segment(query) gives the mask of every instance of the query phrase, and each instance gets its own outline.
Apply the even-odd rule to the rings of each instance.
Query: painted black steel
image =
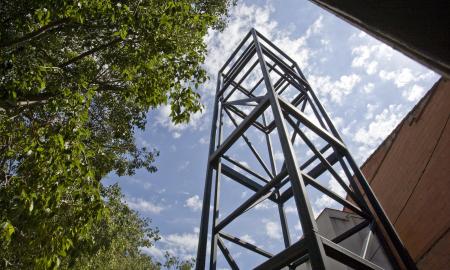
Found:
[[[264,257],[266,261],[259,265],[255,265],[255,269],[280,269],[284,267],[292,269],[304,263],[309,263],[313,269],[330,269],[330,258],[357,269],[383,269],[366,258],[370,241],[376,237],[389,257],[393,268],[417,269],[382,208],[326,112],[295,61],[253,28],[246,36],[220,70],[217,77],[217,87],[213,113],[211,136],[203,199],[203,203],[196,263],[196,270],[204,270],[207,264],[211,270],[217,268],[218,249],[232,269],[239,269],[239,263],[232,256],[224,241],[241,246]],[[285,249],[276,254],[265,251],[257,246],[224,232],[224,228],[265,199],[277,204]],[[310,186],[319,192],[328,196],[350,211],[360,216],[363,221],[332,239],[326,239],[320,234],[305,186]],[[226,217],[219,219],[219,204],[221,176],[225,176],[254,193]],[[262,174],[242,165],[242,161],[228,156],[227,152],[241,137],[263,170]],[[294,199],[303,233],[302,239],[293,241],[290,236],[284,205],[290,198]],[[359,255],[340,246],[341,242],[370,226],[369,233],[366,237]],[[253,130],[262,131],[269,159],[267,164],[245,133]],[[344,198],[319,182],[318,178],[325,172],[329,173],[346,192]],[[300,164],[297,159],[294,144],[298,139],[313,155]],[[273,134],[278,137],[284,159],[282,166],[277,170],[272,139]],[[252,87],[242,85],[258,67],[262,75]],[[324,141],[324,145],[317,147],[302,128],[306,128]],[[230,134],[222,139],[225,116],[235,128]],[[211,250],[208,264],[207,255],[208,232],[211,233]],[[212,212],[211,231],[209,229],[211,194],[214,194]],[[290,88],[298,92],[293,96],[285,96]],[[344,175],[340,175],[333,166],[341,166]],[[252,110],[242,110],[238,106],[246,106]],[[271,115],[272,121],[267,121],[267,114]],[[309,105],[310,115],[305,111]],[[239,99],[230,98],[239,94]]]

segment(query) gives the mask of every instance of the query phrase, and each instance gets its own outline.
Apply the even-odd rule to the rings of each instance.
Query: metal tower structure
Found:
[[[236,244],[266,258],[254,269],[306,269],[304,265],[308,264],[314,269],[331,269],[330,260],[355,269],[383,269],[365,256],[371,239],[377,238],[393,269],[417,269],[388,218],[323,107],[295,61],[253,28],[245,37],[218,73],[216,94],[213,113],[209,152],[204,191],[196,269],[216,269],[219,250],[232,269],[239,269],[239,263],[234,259],[225,242]],[[284,249],[275,255],[249,242],[225,232],[229,225],[264,200],[277,205],[283,237]],[[360,216],[362,221],[333,239],[328,239],[320,232],[314,216],[312,203],[307,189],[313,189],[338,203],[344,209]],[[249,190],[253,194],[222,219],[219,215],[221,178],[227,178],[238,183]],[[245,166],[243,160],[232,157],[227,152],[241,139],[249,149],[262,169],[262,173]],[[291,239],[283,204],[290,200],[294,200],[303,235],[298,240]],[[368,230],[361,252],[358,254],[342,247],[340,243],[363,230]],[[345,191],[346,196],[332,190],[321,180],[326,173]],[[274,150],[276,142],[284,158],[280,167],[276,165]],[[260,134],[258,143],[252,142],[248,136],[251,132]],[[267,165],[261,152],[261,144],[266,151],[269,161]],[[210,255],[207,251],[208,232],[210,232]],[[224,126],[233,126],[229,133],[224,132]],[[213,195],[212,218],[209,214]],[[210,219],[212,224],[209,231]]]

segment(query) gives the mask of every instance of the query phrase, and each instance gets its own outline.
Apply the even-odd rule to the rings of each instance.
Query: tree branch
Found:
[[[17,39],[8,41],[8,40],[3,41],[5,42],[0,43],[0,47],[5,48],[3,47],[8,47],[22,43],[32,39],[41,35],[48,31],[60,26],[69,21],[66,17],[63,19],[57,20],[50,23],[44,26]]]
[[[122,40],[120,37],[118,37],[107,43],[94,48],[83,53],[59,65],[59,68],[63,68],[85,57],[93,54],[114,44],[117,43]]]
[[[6,111],[10,113],[11,113],[14,109],[16,113],[13,113],[13,115],[17,115],[21,112],[26,108],[33,105],[46,103],[53,95],[45,94],[40,94],[42,95],[38,95],[30,96],[23,100],[12,101],[6,100],[0,100],[0,108],[2,108]]]

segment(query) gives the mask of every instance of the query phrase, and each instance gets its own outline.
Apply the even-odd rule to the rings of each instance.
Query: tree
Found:
[[[184,261],[179,259],[168,253],[165,254],[165,260],[164,264],[156,261],[141,252],[141,248],[146,247],[151,248],[159,239],[158,230],[150,227],[150,221],[139,217],[138,213],[130,209],[123,201],[123,196],[117,184],[102,189],[102,195],[106,202],[105,206],[109,210],[109,215],[102,218],[97,227],[93,228],[90,232],[92,238],[95,239],[95,246],[88,242],[82,241],[74,244],[75,248],[71,250],[70,254],[61,262],[61,269],[76,269],[121,270],[125,269],[136,270],[158,270],[162,267],[169,269],[175,269],[186,270],[191,269],[192,265],[191,261]]]
[[[10,268],[52,268],[58,266],[63,258],[74,249],[75,243],[93,242],[91,232],[107,214],[108,210],[101,196],[101,179],[107,174],[130,175],[140,168],[155,172],[153,161],[158,154],[156,150],[137,146],[133,136],[136,129],[144,129],[146,122],[146,112],[163,104],[170,104],[172,120],[176,123],[188,121],[191,114],[202,109],[196,88],[207,79],[206,73],[201,66],[207,51],[203,39],[209,29],[222,29],[231,0],[180,0],[176,1],[136,0],[121,1],[115,0],[8,0],[0,5],[0,232],[0,262]]]

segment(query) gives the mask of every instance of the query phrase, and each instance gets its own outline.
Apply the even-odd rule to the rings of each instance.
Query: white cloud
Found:
[[[172,134],[175,139],[180,138],[181,137],[181,133],[176,131],[172,131],[174,132]]]
[[[265,35],[271,38],[277,23],[270,19],[270,15],[273,10],[269,4],[263,6],[249,5],[242,3],[232,8],[230,12],[230,19],[226,29],[221,32],[211,30],[206,38],[206,42],[208,45],[208,57],[207,57],[204,65],[206,69],[211,75],[212,79],[206,88],[205,94],[213,95],[216,92],[212,90],[215,86],[215,77],[217,72],[226,61],[239,42],[250,30],[253,27]]]
[[[199,143],[202,144],[209,144],[209,139],[206,137],[202,137],[199,139]]]
[[[336,86],[339,88],[340,88],[346,92],[346,93],[352,90],[357,83],[360,82],[361,78],[357,75],[356,74],[352,74],[348,76],[347,75],[341,76],[339,81],[336,82]]]
[[[131,208],[135,210],[144,212],[148,213],[159,214],[160,212],[164,210],[164,208],[149,201],[143,200],[145,199],[139,198],[130,197],[125,199],[126,204]]]
[[[390,105],[389,107],[383,110],[380,114],[376,115],[374,121],[370,123],[367,127],[363,127],[358,130],[355,135],[355,141],[361,143],[373,146],[377,145],[382,140],[386,137],[399,122],[403,115],[403,109],[402,105]]]
[[[343,103],[344,97],[350,94],[355,86],[361,81],[360,75],[355,74],[348,75],[344,75],[339,78],[340,79],[333,82],[329,76],[311,75],[308,78],[311,85],[313,89],[326,99],[330,97],[332,101],[340,105]]]
[[[364,126],[360,127],[354,134],[353,140],[358,146],[358,154],[360,158],[366,158],[392,131],[394,129],[404,116],[406,112],[404,107],[400,104],[395,105],[390,105],[386,108],[380,113],[373,118],[372,122],[368,123]]]
[[[280,162],[285,160],[284,155],[282,152],[277,152],[279,151],[275,152],[274,152],[273,156],[275,161],[279,161]]]
[[[152,183],[147,180],[144,180],[140,178],[129,176],[124,178],[127,180],[126,181],[131,183],[140,185],[141,186],[146,190],[149,190],[153,185]]]
[[[330,115],[331,119],[333,122],[334,126],[338,129],[340,129],[342,127],[344,123],[344,119],[341,117]]]
[[[414,102],[418,101],[423,95],[425,93],[425,89],[422,87],[416,84],[413,85],[413,86],[407,89],[403,90],[402,95],[405,98],[409,101]]]
[[[366,69],[367,67],[366,71],[368,75],[373,74],[377,71],[378,63],[377,61],[372,61],[367,65]]]
[[[162,239],[162,242],[168,243],[182,249],[192,251],[196,249],[197,248],[198,240],[198,235],[195,233],[184,233],[182,234],[170,234],[166,236]]]
[[[150,246],[152,247],[143,247],[139,249],[144,253],[149,255],[155,258],[160,259],[164,258],[164,253],[158,248],[154,246]]]
[[[165,235],[161,235],[161,240],[157,244],[158,248],[154,248],[157,249],[166,251],[170,254],[178,257],[182,259],[187,260],[194,258],[198,243],[198,233],[194,232],[195,233],[177,233]],[[153,251],[156,255],[158,252]]]
[[[184,206],[189,208],[193,211],[197,211],[202,209],[202,201],[198,195],[193,195],[195,196],[190,197],[185,201],[185,205]]]
[[[419,72],[415,72],[409,68],[403,68],[398,70],[390,71],[382,70],[379,72],[379,76],[382,80],[387,81],[393,81],[395,85],[399,88],[406,86],[414,82],[421,82],[426,81],[431,79],[435,76],[434,72],[430,71],[423,73]],[[420,86],[416,86],[416,88]]]
[[[266,199],[255,206],[254,209],[257,210],[269,209],[275,207],[275,205],[268,200]]]
[[[330,189],[332,191],[342,197],[344,197],[346,196],[346,192],[342,187],[337,180],[333,178],[334,179],[330,179],[329,183],[328,181],[328,186]],[[340,172],[339,174],[341,178],[345,181],[346,181],[346,177],[343,174],[343,172]]]
[[[370,94],[374,89],[375,85],[372,83],[367,83],[367,84],[363,86],[363,90],[365,94]]]
[[[335,200],[332,199],[328,196],[326,195],[322,195],[315,201],[314,206],[317,208],[322,209],[327,207],[331,207],[335,205],[336,204]]]
[[[288,206],[284,209],[285,213],[297,213],[297,211],[296,207],[292,206]]]
[[[266,234],[269,238],[278,240],[282,238],[281,229],[279,224],[275,222],[267,220],[264,220]]]
[[[352,67],[365,69],[366,73],[370,75],[377,73],[379,62],[381,60],[389,60],[393,54],[393,50],[388,46],[384,44],[376,44],[374,45],[363,45],[352,48],[352,55],[356,55],[355,56],[352,61]]]
[[[402,68],[402,69],[389,72],[382,70],[379,73],[379,77],[383,80],[387,81],[391,81],[392,80],[397,87],[400,88],[410,83],[411,82],[416,80],[415,76],[409,68]]]
[[[320,212],[317,210],[320,210],[324,208],[334,207],[335,208],[340,206],[340,204],[336,201],[328,196],[324,194],[322,194],[315,202],[313,205],[314,211],[315,213]],[[328,182],[328,189],[343,198],[345,198],[347,194],[346,192],[339,183],[334,177],[331,177]],[[347,180],[342,169],[339,173],[340,177],[345,181]]]
[[[319,16],[318,19],[315,20],[311,26],[307,29],[305,37],[308,38],[311,36],[311,35],[320,33],[320,32],[323,28],[323,17],[321,16]]]
[[[246,234],[244,235],[243,235],[240,237],[238,237],[242,240],[254,245],[257,243],[255,241],[250,235]]]
[[[217,72],[226,61],[239,42],[250,30],[253,27],[262,34],[278,46],[301,66],[307,66],[310,57],[312,52],[307,45],[308,39],[320,34],[323,27],[323,19],[321,15],[311,24],[301,36],[294,37],[293,33],[295,29],[282,29],[278,28],[278,23],[271,16],[274,10],[270,2],[262,6],[250,5],[242,3],[231,9],[229,23],[226,29],[222,32],[210,31],[206,39],[208,46],[208,54],[204,66],[210,75],[211,79],[204,89],[206,95],[214,95],[215,81],[215,77]]]
[[[374,117],[374,113],[379,106],[378,104],[367,104],[366,106],[367,110],[365,115],[365,119],[368,119],[369,120],[373,118]]]
[[[175,139],[180,138],[182,134],[182,132],[188,129],[191,130],[198,130],[202,128],[205,121],[202,121],[206,114],[207,108],[204,108],[203,112],[198,112],[191,115],[190,120],[188,123],[179,124],[175,124],[171,121],[170,116],[170,112],[171,110],[169,105],[163,105],[157,109],[157,114],[155,118],[156,124],[162,127],[167,128]]]
[[[366,65],[370,57],[371,52],[371,48],[368,46],[360,46],[352,49],[352,54],[356,54],[357,56],[353,59],[352,64],[353,67],[362,67]]]
[[[199,231],[199,227],[194,227],[193,233],[176,233],[161,235],[161,239],[156,242],[155,246],[148,248],[140,248],[143,252],[152,256],[160,260],[164,260],[164,256],[165,252],[184,260],[189,260],[194,258],[198,243]],[[209,242],[209,236],[208,239]]]

